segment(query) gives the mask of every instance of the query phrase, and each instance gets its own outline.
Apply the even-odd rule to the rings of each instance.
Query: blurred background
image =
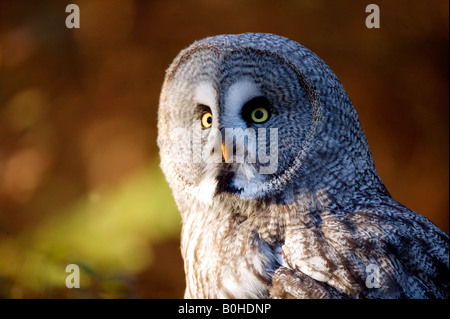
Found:
[[[0,298],[182,298],[185,286],[183,266],[179,248],[180,218],[159,166],[158,150],[156,145],[158,100],[165,70],[179,51],[198,39],[217,34],[251,32],[267,32],[282,35],[301,43],[318,54],[337,74],[357,109],[380,175],[393,197],[405,205],[430,219],[448,234],[449,227],[448,32],[449,5],[447,1],[331,1],[317,0],[251,1],[200,0],[178,1],[87,0],[83,1],[0,1]],[[371,3],[380,5],[381,29],[367,29],[365,7]],[[67,289],[65,267],[72,263],[80,265],[80,289]],[[66,29],[66,5],[76,3],[80,9],[80,29]]]

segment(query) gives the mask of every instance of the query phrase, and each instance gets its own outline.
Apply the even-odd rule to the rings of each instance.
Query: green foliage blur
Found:
[[[180,227],[180,218],[164,178],[157,165],[151,165],[137,172],[115,187],[102,194],[94,193],[84,196],[74,203],[53,215],[54,216],[37,225],[31,230],[14,238],[3,238],[0,242],[0,296],[9,298],[32,297],[44,293],[59,297],[59,293],[66,297],[100,297],[110,298],[127,296],[127,286],[132,279],[131,275],[138,273],[153,263],[152,250],[147,243],[161,240],[179,233]],[[81,269],[80,289],[65,289],[65,280],[69,273],[65,273],[66,265],[76,263]]]

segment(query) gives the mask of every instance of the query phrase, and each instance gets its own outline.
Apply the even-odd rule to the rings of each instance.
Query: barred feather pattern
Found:
[[[448,298],[449,272],[449,237],[426,218],[400,204],[391,197],[376,171],[370,150],[356,112],[342,85],[330,68],[314,53],[294,41],[271,34],[248,33],[237,35],[222,35],[204,39],[181,51],[167,71],[161,94],[158,118],[158,144],[160,149],[161,165],[182,216],[181,252],[183,256],[186,276],[186,298]],[[258,174],[261,163],[196,162],[192,160],[194,150],[188,136],[174,138],[170,135],[180,127],[196,130],[207,137],[210,131],[200,128],[198,105],[208,104],[213,118],[212,126],[222,133],[226,127],[248,128],[239,113],[240,106],[256,94],[263,95],[271,104],[272,118],[258,127],[278,128],[278,170],[272,174]]]
[[[197,298],[448,298],[448,237],[426,218],[407,209],[390,198],[379,199],[390,204],[355,211],[339,212],[334,205],[311,206],[318,198],[302,199],[296,203],[311,203],[307,205],[249,204],[245,201],[237,203],[226,194],[210,210],[195,205],[185,217],[182,235],[182,249],[187,277],[186,298]],[[381,284],[376,288],[370,288],[366,285],[367,269],[370,264],[378,266]],[[235,214],[216,212],[231,212]]]

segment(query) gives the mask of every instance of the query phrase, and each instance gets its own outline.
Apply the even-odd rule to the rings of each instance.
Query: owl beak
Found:
[[[229,157],[228,159],[229,153],[227,151],[225,144],[225,142],[222,142],[222,152],[223,158],[226,163],[229,163]]]

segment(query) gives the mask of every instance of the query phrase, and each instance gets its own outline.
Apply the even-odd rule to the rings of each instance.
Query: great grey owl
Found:
[[[271,34],[246,33],[237,35],[219,35],[196,42],[179,54],[167,71],[161,94],[158,118],[158,141],[162,167],[182,216],[181,248],[186,276],[185,298],[448,298],[449,272],[449,237],[430,221],[392,199],[375,169],[372,157],[355,109],[337,77],[319,57],[298,43],[283,37]]]

